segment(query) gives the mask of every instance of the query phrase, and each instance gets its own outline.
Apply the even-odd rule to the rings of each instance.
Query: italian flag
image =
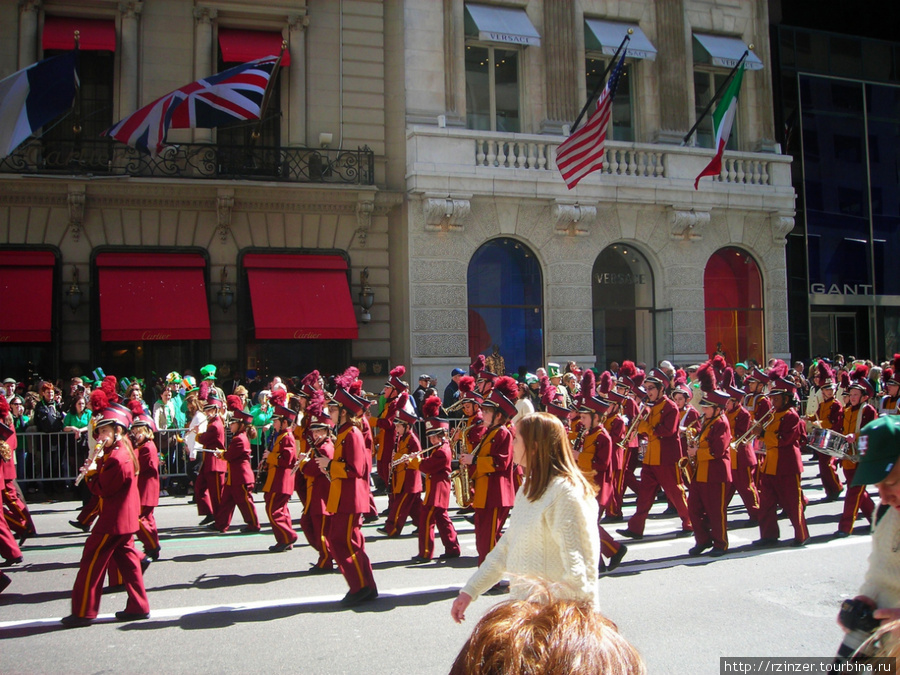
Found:
[[[700,178],[707,176],[717,176],[721,173],[723,152],[728,142],[737,110],[738,96],[744,74],[744,64],[742,63],[723,95],[713,114],[713,120],[716,133],[715,143],[716,153],[714,157],[695,179],[695,190],[697,189]]]

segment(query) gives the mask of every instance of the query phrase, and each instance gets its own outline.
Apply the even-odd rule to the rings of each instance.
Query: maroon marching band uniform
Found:
[[[227,531],[231,523],[235,507],[239,509],[246,525],[246,531],[259,531],[261,528],[252,495],[255,483],[255,478],[251,465],[251,445],[245,430],[232,437],[222,459],[228,463],[222,497],[215,515],[214,528],[222,532]]]
[[[796,411],[790,407],[785,410],[776,412],[772,421],[765,430],[763,438],[766,448],[766,453],[759,471],[760,479],[760,493],[759,526],[763,543],[776,542],[780,534],[777,519],[777,507],[780,503],[794,527],[794,542],[799,545],[806,541],[809,536],[804,513],[803,495],[800,483],[803,468],[800,448],[804,430],[804,425]]]
[[[392,470],[391,480],[394,497],[384,528],[389,537],[400,536],[408,516],[414,527],[419,527],[422,508],[422,482],[420,472],[408,461],[397,465]],[[406,454],[411,454],[421,450],[421,444],[417,435],[411,429],[410,425],[405,425],[406,430],[397,440],[393,460],[397,460]]]
[[[444,440],[427,457],[410,461],[410,468],[420,470],[425,476],[425,494],[421,519],[420,517],[418,557],[428,560],[434,555],[434,529],[436,525],[447,557],[456,557],[461,553],[456,532],[448,513],[450,494],[451,453],[448,441]]]
[[[296,460],[294,435],[288,424],[288,429],[279,433],[267,458],[268,468],[266,482],[263,488],[265,496],[266,511],[278,546],[291,547],[298,537],[293,528],[289,505],[289,500],[294,488],[294,481],[290,471]]]
[[[613,482],[609,502],[606,509],[608,519],[620,520],[622,516],[622,504],[624,497],[626,472],[627,470],[626,461],[630,456],[627,448],[620,446],[628,427],[620,413],[607,418],[604,425],[611,440],[613,451]]]
[[[744,401],[745,408],[752,413],[752,422],[757,422],[763,418],[772,408],[772,403],[764,393],[748,394]],[[753,438],[748,444],[755,454],[758,447],[760,453],[765,453],[765,445],[763,440],[758,438]],[[757,486],[758,493],[762,478],[762,472],[758,469],[756,474]]]
[[[17,437],[14,431],[7,441],[12,455],[9,460],[0,461],[0,467],[5,479],[5,485],[2,490],[3,516],[10,530],[20,537],[34,535],[36,530],[27,505],[18,490],[16,480],[15,451],[17,447]]]
[[[577,459],[577,463],[588,480],[599,488],[596,498],[598,502],[599,508],[598,526],[601,543],[601,553],[611,559],[619,550],[621,546],[599,523],[603,516],[613,492],[613,471],[612,466],[613,448],[612,441],[605,427],[601,424],[587,432],[582,440],[580,452]]]
[[[108,448],[100,460],[97,472],[86,477],[90,490],[100,497],[99,515],[96,523],[86,541],[72,593],[72,617],[84,619],[95,619],[99,611],[102,581],[110,562],[114,561],[125,586],[128,597],[125,612],[136,616],[149,613],[149,604],[144,586],[139,555],[134,547],[133,538],[139,528],[140,498],[133,460],[125,441],[118,441]]]
[[[474,460],[474,487],[475,493],[473,502],[475,526],[476,544],[480,565],[486,556],[495,546],[514,502],[515,492],[513,488],[512,433],[506,425],[496,425],[487,430],[482,439],[478,456]]]
[[[752,442],[744,442],[731,453],[731,469],[732,481],[726,489],[726,503],[730,503],[736,490],[746,508],[751,521],[758,522],[759,500],[756,475],[758,464],[758,458],[752,447]],[[738,405],[732,413],[726,413],[732,432],[732,440],[742,437],[749,429],[751,422],[751,414],[737,401]]]
[[[300,526],[309,544],[320,555],[313,567],[324,570],[333,570],[334,562],[326,541],[326,533],[331,516],[326,508],[330,487],[329,477],[321,471],[316,462],[309,457],[298,470],[306,479],[307,493],[304,510],[300,520]],[[333,459],[334,455],[334,445],[332,440],[327,437],[317,443],[313,442],[310,447],[315,448],[312,455]]]
[[[195,483],[195,499],[197,503],[199,515],[214,518],[220,504],[225,479],[226,465],[225,460],[218,458],[215,454],[207,452],[201,452],[201,465]],[[211,450],[225,450],[225,429],[220,415],[216,414],[208,423],[205,431],[197,435],[196,441],[201,447]]]
[[[838,526],[838,532],[848,534],[852,532],[857,515],[860,511],[871,523],[875,506],[873,501],[866,490],[866,486],[850,486],[857,469],[857,461],[841,459],[846,483],[848,487],[844,500],[844,507]],[[844,435],[854,434],[857,438],[860,429],[877,417],[877,410],[870,403],[861,403],[857,406],[848,406],[844,410],[844,420],[843,431]]]
[[[618,510],[615,514],[621,516],[621,505],[624,499],[625,490],[630,489],[636,496],[639,491],[639,481],[635,473],[640,464],[638,435],[634,434],[625,448],[623,454],[623,471],[621,479],[617,482],[616,493],[616,502]],[[629,396],[621,405],[622,412],[627,420],[626,425],[626,432],[629,424],[640,411],[639,403]]]
[[[732,437],[727,417],[719,411],[711,420],[704,420],[698,437],[697,466],[689,491],[688,502],[696,546],[702,549],[709,546],[722,551],[727,550],[728,546],[726,508],[729,496],[729,489],[732,479],[732,467],[729,447]]]
[[[362,515],[368,511],[369,479],[371,468],[371,453],[366,449],[363,434],[353,423],[348,421],[338,430],[333,459],[328,466],[331,481],[326,509],[332,515],[329,520],[326,536],[328,548],[348,584],[351,594],[360,592],[364,587],[378,593],[370,562],[365,550],[365,542],[361,528]]]
[[[836,470],[839,459],[829,454],[816,451],[815,454],[818,462],[820,473],[820,479],[829,499],[836,499],[844,489]],[[822,429],[831,429],[843,434],[843,419],[844,415],[843,406],[833,397],[830,401],[822,400],[816,412],[816,417]]]
[[[393,457],[396,444],[396,429],[394,425],[394,419],[399,396],[386,402],[378,417],[374,418],[375,428],[373,439],[375,446],[374,458],[378,473],[385,485],[385,489],[388,497],[388,514],[395,498],[391,483],[392,476],[390,466]]]
[[[152,558],[158,556],[160,548],[159,538],[153,510],[158,506],[160,489],[159,476],[159,460],[157,447],[151,438],[137,448],[140,469],[138,476],[138,489],[140,501],[139,528],[137,532],[137,537],[143,545],[145,554]]]
[[[309,421],[308,416],[303,410],[301,421],[295,425],[292,430],[295,441],[295,452],[297,457],[301,458],[309,455],[311,443],[311,437],[309,433]],[[299,500],[305,509],[308,492],[308,484],[307,477],[298,469],[294,475],[294,488]]]
[[[22,559],[22,553],[5,519],[0,519],[0,556],[8,563]],[[5,489],[7,485],[5,472],[0,472],[0,489]],[[4,585],[3,578],[5,577],[0,576],[0,586]]]

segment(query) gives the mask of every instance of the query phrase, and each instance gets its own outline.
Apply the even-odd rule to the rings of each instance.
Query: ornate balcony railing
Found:
[[[351,150],[314,149],[301,147],[231,146],[182,143],[167,146],[159,156],[152,157],[127,146],[102,139],[50,144],[36,139],[25,144],[0,162],[0,173],[56,175],[90,175],[203,179],[250,180],[368,185],[374,184],[374,152],[367,147]]]

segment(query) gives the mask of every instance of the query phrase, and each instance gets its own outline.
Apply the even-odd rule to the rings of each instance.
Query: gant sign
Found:
[[[844,285],[832,284],[829,286],[819,283],[810,284],[810,293],[816,295],[840,295],[844,296],[849,295],[855,296],[860,295],[872,295],[873,285],[867,284],[842,284]]]

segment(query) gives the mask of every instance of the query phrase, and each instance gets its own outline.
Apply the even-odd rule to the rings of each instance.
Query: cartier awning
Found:
[[[218,34],[223,63],[243,63],[268,56],[277,56],[281,53],[283,39],[281,33],[268,31],[258,31],[228,28],[220,28]],[[289,51],[285,50],[281,63],[282,68],[290,65],[290,56]]]
[[[24,251],[0,251],[0,343],[15,342],[50,342],[52,338],[53,282],[56,259],[53,253],[45,251]]]
[[[210,340],[210,327],[205,275],[206,261],[202,255],[188,253],[101,253],[96,256],[95,263],[98,270],[101,340],[106,341]]]
[[[711,65],[727,68],[733,68],[737,63],[745,51],[749,51],[745,64],[745,70],[759,70],[763,68],[763,64],[760,60],[740,38],[694,33],[694,61],[700,63],[707,63]]]
[[[100,51],[98,50],[115,51],[116,45],[115,25],[113,20],[76,18],[47,15],[45,19],[42,40],[43,50],[70,50],[74,48],[74,31],[79,31],[79,48],[83,50]]]
[[[256,339],[290,340],[295,339],[356,339],[359,335],[348,281],[346,261],[339,255],[245,254],[242,265],[247,271]]]
[[[523,45],[540,46],[541,42],[541,37],[528,17],[525,10],[520,8],[504,7],[466,3],[465,8],[465,29],[466,35],[476,36],[481,41]]]

